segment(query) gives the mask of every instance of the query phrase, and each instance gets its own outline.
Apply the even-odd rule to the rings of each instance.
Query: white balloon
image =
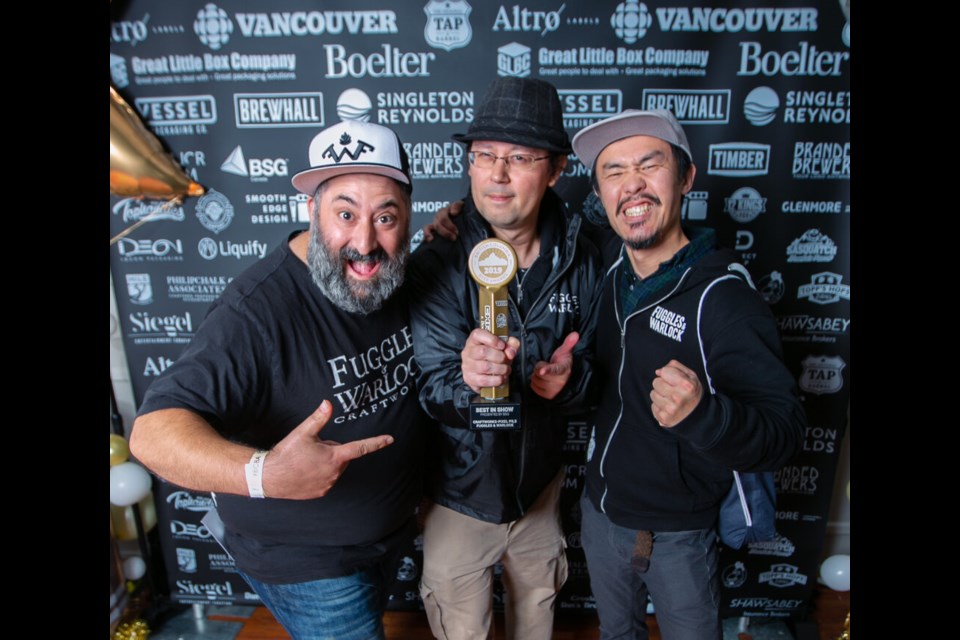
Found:
[[[146,562],[139,556],[135,555],[127,558],[123,561],[123,572],[127,580],[138,580],[146,573]]]
[[[132,505],[140,501],[149,494],[152,483],[151,477],[144,467],[134,462],[124,462],[110,468],[110,502],[115,505],[123,507]]]
[[[845,554],[838,554],[826,558],[821,565],[820,572],[821,579],[826,586],[837,591],[850,591],[850,556]]]

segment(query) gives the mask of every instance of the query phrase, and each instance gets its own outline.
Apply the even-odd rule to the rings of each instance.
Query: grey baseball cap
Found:
[[[593,170],[597,158],[604,148],[610,144],[622,139],[640,135],[654,137],[675,145],[683,150],[692,163],[692,156],[687,138],[683,129],[671,112],[666,110],[645,110],[627,109],[622,112],[580,130],[572,140],[573,149],[583,165]]]

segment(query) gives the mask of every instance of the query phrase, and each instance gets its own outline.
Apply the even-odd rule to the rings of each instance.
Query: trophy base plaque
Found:
[[[471,400],[470,409],[470,428],[474,430],[494,430],[498,431],[509,430],[519,430],[521,426],[521,409],[520,402],[509,399],[488,399],[477,397]]]

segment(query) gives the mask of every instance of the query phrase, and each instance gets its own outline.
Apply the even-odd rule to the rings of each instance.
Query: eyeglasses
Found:
[[[527,171],[533,169],[538,161],[549,158],[549,155],[540,157],[536,157],[531,154],[513,154],[506,156],[497,156],[489,152],[477,151],[472,151],[468,153],[470,163],[482,169],[489,169],[493,167],[497,160],[503,160],[508,170],[513,167]]]

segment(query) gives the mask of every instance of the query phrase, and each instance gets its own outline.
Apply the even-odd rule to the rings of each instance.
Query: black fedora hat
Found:
[[[476,111],[466,134],[453,134],[452,139],[465,144],[475,140],[486,140],[512,143],[562,154],[569,154],[572,150],[569,138],[563,126],[562,107],[556,88],[546,81],[530,78],[502,77],[495,80],[489,85],[486,95]]]

